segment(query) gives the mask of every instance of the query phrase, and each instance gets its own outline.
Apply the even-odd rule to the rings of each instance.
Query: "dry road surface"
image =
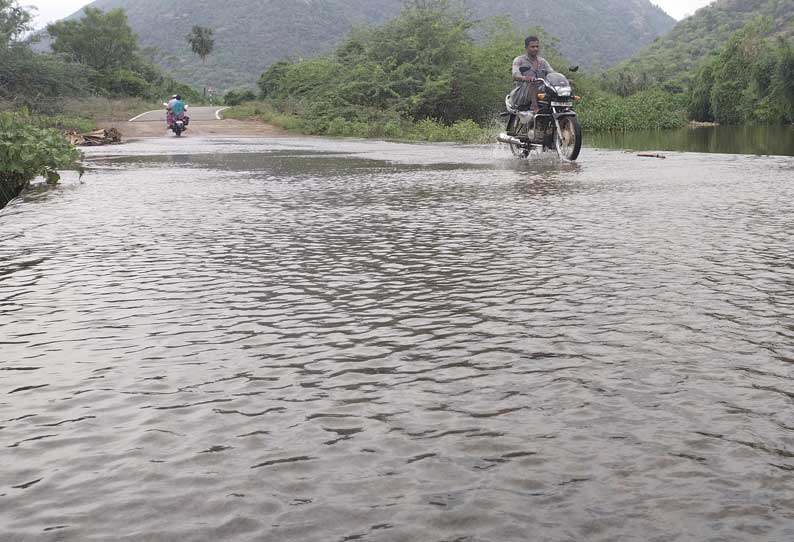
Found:
[[[282,136],[287,134],[273,126],[265,124],[257,120],[243,120],[223,119],[222,114],[225,107],[189,107],[188,112],[190,119],[189,127],[183,136],[198,135],[205,136],[209,135],[226,136],[260,136],[277,135]],[[173,136],[166,126],[166,114],[164,109],[142,113],[126,122],[118,122],[111,124],[121,132],[124,139]]]

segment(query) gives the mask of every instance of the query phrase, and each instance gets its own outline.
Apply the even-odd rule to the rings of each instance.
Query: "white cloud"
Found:
[[[70,15],[91,2],[91,0],[20,0],[19,5],[24,6],[36,7],[36,11],[33,12],[35,16],[34,24],[37,29],[43,28],[47,24],[58,20]]]
[[[679,20],[694,13],[698,9],[712,3],[713,0],[651,0],[651,2],[662,8],[664,10],[675,19]]]

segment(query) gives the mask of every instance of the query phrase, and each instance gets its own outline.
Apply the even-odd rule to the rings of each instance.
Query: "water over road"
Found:
[[[587,148],[576,165],[538,158],[520,162],[494,146],[412,145],[325,139],[146,139],[119,147],[90,150],[91,168],[81,181],[70,175],[55,189],[32,190],[0,213],[0,522],[3,541],[170,540],[277,541],[794,540],[794,175],[794,158],[672,153],[664,160]]]

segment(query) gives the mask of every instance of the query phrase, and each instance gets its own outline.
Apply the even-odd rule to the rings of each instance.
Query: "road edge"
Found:
[[[136,116],[128,120],[127,122],[133,122],[140,118],[141,117],[150,113],[156,113],[160,111],[161,110],[150,110],[152,111],[147,111]]]

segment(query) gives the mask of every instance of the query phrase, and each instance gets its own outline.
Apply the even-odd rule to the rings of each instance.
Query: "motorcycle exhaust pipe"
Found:
[[[522,141],[517,138],[510,136],[505,133],[500,133],[497,137],[497,141],[502,143],[511,144],[519,146],[523,145]]]

